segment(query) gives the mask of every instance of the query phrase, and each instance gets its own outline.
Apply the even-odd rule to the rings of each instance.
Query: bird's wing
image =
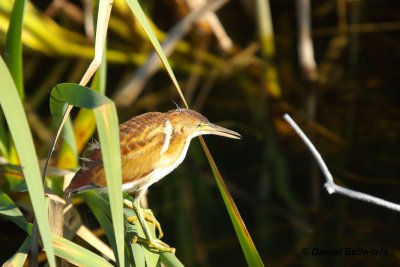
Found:
[[[165,136],[163,129],[166,119],[165,113],[151,112],[136,117],[120,125],[120,142],[122,173],[123,182],[129,182],[134,181],[143,177],[150,173],[154,170],[155,163],[160,159],[162,146]],[[100,148],[94,144],[85,153],[85,165],[76,173],[66,191],[70,192],[74,192],[88,189],[92,187],[102,187],[106,186],[106,182]]]
[[[66,192],[74,192],[81,191],[103,186],[105,186],[97,183],[98,177],[102,175],[103,171],[103,163],[101,157],[101,152],[100,147],[96,149],[92,149],[87,153],[84,154],[88,154],[84,159],[84,165],[74,176],[66,190]]]
[[[136,117],[120,126],[122,172],[124,182],[132,182],[144,177],[153,171],[158,161],[160,160],[162,147],[166,137],[165,129],[165,125],[167,121],[167,116],[163,113],[154,112],[152,113],[147,113],[138,117]]]

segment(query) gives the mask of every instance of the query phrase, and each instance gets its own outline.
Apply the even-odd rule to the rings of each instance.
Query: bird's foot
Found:
[[[163,252],[168,252],[175,253],[175,248],[173,248],[168,245],[160,240],[153,237],[149,229],[147,222],[153,223],[155,227],[159,233],[158,235],[160,239],[163,235],[159,222],[156,220],[154,215],[151,210],[141,208],[138,200],[131,202],[127,200],[124,200],[124,204],[134,210],[137,216],[132,216],[127,218],[127,221],[133,225],[137,219],[142,228],[146,238],[141,238],[143,237],[136,236],[132,239],[132,243],[141,243],[148,246],[150,249],[154,249]]]
[[[141,209],[144,219],[149,222],[155,225],[156,228],[158,232],[158,239],[161,239],[164,235],[160,224],[156,218],[155,217],[153,213],[150,209]],[[139,220],[137,216],[132,216],[127,218],[128,222],[132,224],[135,221]]]
[[[138,236],[136,236],[132,239],[132,244],[139,243],[149,246],[150,248],[158,250],[162,252],[169,252],[175,254],[175,248],[173,248],[168,245],[162,241],[158,239],[148,239],[142,238]]]

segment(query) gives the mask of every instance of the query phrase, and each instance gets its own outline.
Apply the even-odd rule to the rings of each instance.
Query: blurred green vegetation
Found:
[[[216,27],[205,21],[197,22],[178,42],[169,59],[190,106],[218,124],[239,131],[244,137],[238,142],[211,137],[205,137],[263,260],[270,266],[396,266],[400,259],[400,248],[395,232],[400,215],[392,211],[335,195],[328,195],[323,186],[324,180],[305,146],[282,119],[284,113],[290,113],[316,145],[339,184],[398,203],[400,127],[399,118],[400,97],[397,65],[400,60],[400,4],[396,1],[313,1],[310,14],[313,54],[309,55],[299,48],[308,35],[300,30],[299,11],[307,1],[270,1],[268,8],[259,1],[228,1],[216,14],[226,34],[216,38]],[[23,45],[24,103],[39,158],[45,159],[55,131],[48,105],[51,87],[61,82],[79,82],[93,56],[93,30],[89,29],[91,8],[80,1],[27,1],[22,40]],[[194,139],[185,162],[166,178],[151,187],[148,196],[149,205],[162,225],[165,235],[163,240],[177,248],[177,256],[186,266],[244,266],[246,262],[199,142]],[[107,38],[107,52],[106,95],[115,100],[120,122],[147,111],[165,111],[182,105],[169,77],[162,67],[151,72],[145,64],[153,49],[124,1],[114,0]],[[149,0],[139,2],[152,21],[158,38],[162,41],[171,36],[170,29],[191,13],[186,1]],[[24,231],[0,216],[1,241],[0,262],[4,262],[16,252],[25,239]],[[33,218],[28,194],[13,190],[18,181],[10,178],[11,166],[0,163],[0,189],[8,193],[29,221]],[[338,248],[389,249],[389,256],[305,256],[301,254],[302,247],[323,249]],[[73,111],[73,122],[77,151],[81,155],[94,130],[93,115],[86,111]],[[0,53],[4,53],[6,33],[12,6],[12,0],[1,0],[0,5]],[[70,161],[60,144],[50,165],[57,170],[75,168],[76,162]],[[105,236],[86,205],[78,205],[83,223],[100,236]],[[2,157],[9,158],[5,153],[13,144],[6,142],[7,148],[0,147]],[[4,122],[0,121],[0,137],[7,136]],[[265,8],[269,9],[272,17],[268,19]]]

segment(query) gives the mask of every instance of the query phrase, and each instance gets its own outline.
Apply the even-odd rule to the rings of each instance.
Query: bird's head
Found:
[[[184,133],[192,138],[197,136],[210,134],[222,136],[235,139],[240,139],[241,135],[238,133],[211,123],[204,116],[197,112],[189,109],[177,109],[168,111],[169,116],[175,132]]]

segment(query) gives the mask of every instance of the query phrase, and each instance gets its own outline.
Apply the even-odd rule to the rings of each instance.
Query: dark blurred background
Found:
[[[339,0],[305,1],[271,0],[266,10],[261,6],[268,1],[231,0],[216,12],[215,25],[204,19],[194,24],[189,32],[182,37],[170,57],[172,66],[190,106],[203,114],[211,121],[240,132],[244,138],[238,141],[214,137],[205,138],[266,266],[396,266],[400,260],[400,249],[396,226],[400,220],[400,214],[388,209],[326,192],[324,185],[325,181],[309,151],[281,117],[288,112],[307,134],[324,158],[337,183],[399,204],[400,136],[400,88],[398,64],[400,60],[400,2],[393,0]],[[195,139],[184,163],[164,180],[152,186],[148,195],[149,206],[155,213],[165,232],[164,242],[177,247],[177,256],[188,266],[245,266],[246,262],[223,202],[199,142]],[[24,43],[25,101],[33,118],[31,122],[39,155],[45,158],[54,130],[49,113],[49,92],[55,84],[63,82],[79,82],[93,55],[93,40],[85,27],[85,4],[80,1],[28,1]],[[182,105],[169,77],[162,67],[153,74],[143,67],[153,49],[122,0],[114,3],[108,34],[108,62],[106,94],[116,101],[121,122],[147,111],[166,111]],[[161,39],[196,7],[194,1],[162,0],[138,1],[159,30]],[[24,234],[8,221],[0,220],[0,258],[5,259],[12,255],[24,238]],[[379,256],[343,255],[346,248],[385,249],[389,254]],[[342,249],[342,256],[302,255],[302,248]],[[0,28],[1,49],[4,49],[5,27]],[[0,18],[10,18],[5,7],[0,10]],[[50,25],[47,19],[65,32],[41,25]],[[40,19],[43,24],[35,25],[31,17]],[[264,29],[272,26],[273,32]]]

